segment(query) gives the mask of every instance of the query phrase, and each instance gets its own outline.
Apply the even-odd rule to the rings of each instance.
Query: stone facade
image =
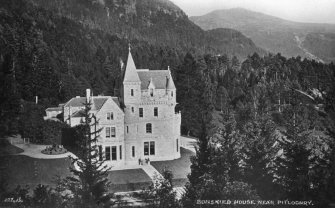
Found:
[[[122,100],[124,105],[125,121],[126,163],[129,164],[138,162],[138,159],[145,159],[149,158],[151,161],[162,160],[172,160],[180,157],[180,131],[181,117],[180,113],[175,113],[176,99],[176,89],[169,69],[165,70],[136,69],[131,53],[129,52],[125,74],[123,82],[122,95]]]
[[[129,51],[128,58],[121,91],[122,96],[119,98],[108,96],[92,96],[89,89],[86,93],[86,97],[76,97],[61,105],[64,121],[71,126],[75,126],[81,123],[83,118],[80,113],[84,107],[84,103],[88,101],[92,103],[91,113],[93,113],[97,119],[98,123],[97,128],[102,129],[98,138],[98,144],[100,152],[108,159],[107,163],[113,167],[121,167],[125,165],[131,165],[138,164],[139,160],[151,159],[149,161],[166,160],[172,160],[180,157],[180,136],[181,114],[175,113],[176,99],[176,89],[169,69],[163,70],[136,69],[130,50]],[[47,117],[53,116],[59,112],[60,108],[47,108]],[[58,112],[52,112],[53,109]]]

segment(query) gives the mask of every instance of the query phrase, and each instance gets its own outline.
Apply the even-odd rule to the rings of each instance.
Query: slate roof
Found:
[[[167,81],[166,88],[169,89],[176,89],[176,88],[173,81],[172,77],[169,77]]]
[[[62,111],[62,107],[49,107],[51,108],[47,108],[46,111]]]
[[[113,101],[120,107],[120,103],[118,97],[112,97]]]
[[[80,110],[75,112],[74,112],[71,117],[85,117],[83,116],[84,114],[84,110]]]
[[[169,85],[169,87],[173,87],[173,89],[175,89],[175,85],[174,84],[171,76],[169,70],[150,70],[146,71],[137,71],[138,74],[141,81],[141,89],[144,90],[148,89],[150,83],[151,78],[156,89],[165,89],[168,87],[168,83]],[[170,79],[170,85],[168,82],[167,83],[168,79]]]
[[[129,52],[127,62],[124,78],[123,82],[138,82],[140,81],[137,73],[136,72],[136,67],[130,51],[129,49]]]
[[[80,98],[75,97],[77,98],[73,98],[67,103],[66,103],[64,107],[84,107],[84,103],[86,102],[86,97],[78,97]],[[100,110],[101,108],[107,100],[109,98],[105,97],[93,97],[92,106],[92,110]]]

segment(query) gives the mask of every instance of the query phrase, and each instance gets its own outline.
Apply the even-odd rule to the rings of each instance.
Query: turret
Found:
[[[123,83],[123,99],[124,105],[136,104],[140,102],[141,96],[141,82],[139,78],[133,58],[131,54],[130,48],[129,46],[129,50],[127,63],[124,76]]]
[[[170,69],[168,66],[169,76],[166,77],[166,92],[169,98],[170,99],[172,99],[175,103],[176,101],[176,88],[174,84],[170,70]]]

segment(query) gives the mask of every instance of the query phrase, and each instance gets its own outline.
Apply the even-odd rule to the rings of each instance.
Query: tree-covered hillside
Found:
[[[3,118],[2,132],[17,132],[17,121],[20,112],[24,111],[24,102],[34,102],[37,95],[39,99],[39,103],[43,108],[65,102],[70,98],[79,95],[83,95],[85,88],[92,88],[94,94],[118,95],[118,89],[121,82],[122,67],[125,61],[129,42],[132,47],[132,53],[138,68],[165,69],[169,66],[173,70],[180,64],[186,52],[190,51],[194,54],[202,54],[206,51],[217,54],[224,53],[235,54],[239,57],[245,57],[250,53],[263,51],[258,48],[248,39],[237,32],[232,32],[229,36],[227,31],[212,34],[205,32],[189,21],[184,13],[169,1],[155,1],[151,0],[141,1],[130,0],[126,1],[95,1],[91,0],[79,1],[75,0],[65,1],[55,1],[6,0],[1,2],[0,11],[0,60],[2,85],[1,112]]]
[[[73,0],[49,1],[33,0],[34,4],[42,7],[53,13],[70,19],[92,29],[97,29],[130,40],[134,39],[139,40],[143,40],[151,44],[158,46],[164,45],[184,51],[192,51],[200,53],[228,53],[243,58],[254,52],[261,53],[265,52],[252,43],[252,47],[239,48],[239,44],[244,44],[248,46],[252,41],[241,34],[233,36],[226,31],[222,32],[211,33],[204,31],[198,26],[191,22],[183,11],[168,0],[143,0],[139,1],[133,0],[87,0],[83,1]],[[219,40],[228,39],[234,42],[238,39],[239,43],[230,45]],[[237,31],[226,29],[235,34]]]

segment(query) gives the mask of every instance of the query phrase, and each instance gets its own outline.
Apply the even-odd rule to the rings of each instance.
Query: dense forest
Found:
[[[191,173],[184,203],[185,207],[195,207],[196,199],[266,199],[313,200],[314,206],[323,207],[330,202],[334,201],[335,175],[334,122],[335,68],[333,64],[324,64],[298,57],[287,59],[279,54],[275,55],[270,54],[264,57],[254,54],[241,63],[236,59],[229,59],[225,56],[217,56],[207,55],[197,59],[187,54],[182,65],[176,71],[178,94],[180,107],[184,113],[182,123],[183,131],[199,137],[199,148],[197,154],[192,160]]]
[[[266,54],[238,32],[224,29],[213,30],[208,34],[189,22],[184,14],[176,8],[166,11],[166,1],[158,1],[159,12],[165,11],[164,15],[158,14],[148,17],[142,4],[124,7],[117,1],[106,1],[105,6],[114,2],[114,6],[104,7],[94,1],[49,1],[41,1],[7,0],[2,2],[0,9],[0,77],[1,81],[0,106],[0,133],[5,135],[20,133],[32,138],[33,142],[46,143],[57,141],[58,135],[54,139],[47,136],[55,129],[65,127],[58,123],[44,121],[42,117],[46,108],[64,102],[77,95],[83,95],[87,87],[93,89],[94,94],[119,95],[119,88],[129,43],[133,46],[132,53],[138,68],[166,69],[169,65],[177,88],[177,111],[182,111],[182,134],[199,137],[198,154],[193,158],[187,191],[182,203],[186,207],[194,207],[197,199],[220,199],[224,198],[313,200],[317,203],[328,203],[335,200],[335,131],[335,66],[297,57],[287,58],[279,54]],[[115,8],[107,11],[114,27],[105,28],[106,24],[100,16],[91,14],[101,14],[101,7],[105,13],[107,8]],[[127,19],[133,15],[134,7],[137,15],[145,16],[151,21],[124,23],[140,19]],[[170,37],[160,35],[164,26],[166,30],[171,29],[176,36]],[[251,48],[241,54],[238,46],[247,42]],[[147,28],[131,26],[144,24],[155,25]],[[82,9],[83,13],[76,13],[68,8]],[[184,34],[181,30],[186,28],[194,28]],[[51,11],[54,7],[53,3],[58,5],[58,10]],[[131,31],[132,37],[127,37],[127,30]],[[170,25],[178,25],[180,31]],[[156,41],[152,41],[152,36],[158,37]],[[34,104],[37,95],[39,104]],[[120,15],[121,10],[128,15]],[[117,15],[121,18],[118,22]]]
[[[3,117],[0,127],[2,133],[14,133],[18,131],[17,125],[19,113],[25,113],[25,102],[34,102],[37,95],[41,109],[67,101],[71,97],[83,94],[85,88],[91,88],[95,94],[113,95],[118,96],[122,72],[129,42],[133,47],[132,53],[138,68],[165,69],[169,66],[173,71],[182,63],[183,57],[188,51],[198,55],[207,51],[213,54],[228,52],[239,57],[246,57],[248,53],[257,52],[263,53],[263,51],[255,46],[252,41],[236,31],[226,29],[208,33],[202,30],[187,19],[186,15],[169,1],[107,1],[102,4],[93,0],[81,1],[37,1],[15,0],[15,1],[2,1],[0,13],[0,59],[2,86],[0,109]],[[130,37],[126,34],[137,34]],[[170,34],[171,37],[167,37],[163,34]],[[216,40],[220,37],[220,42]],[[107,16],[106,9],[109,11]]]

